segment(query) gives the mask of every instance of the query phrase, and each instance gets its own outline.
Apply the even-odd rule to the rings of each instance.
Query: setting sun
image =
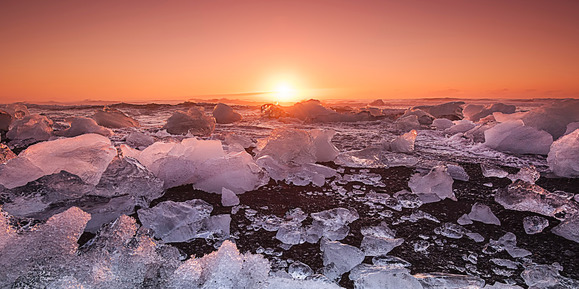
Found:
[[[294,102],[298,101],[297,96],[298,98],[298,94],[296,90],[290,85],[286,83],[282,83],[277,85],[274,92],[275,101],[278,102]]]

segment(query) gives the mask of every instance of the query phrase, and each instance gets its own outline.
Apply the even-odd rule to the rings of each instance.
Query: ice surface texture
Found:
[[[445,166],[435,166],[426,176],[421,176],[420,174],[416,174],[411,177],[408,184],[412,191],[412,192],[420,196],[422,202],[427,203],[436,202],[448,198],[455,200],[457,200],[452,190],[453,179],[448,173]]]
[[[548,154],[551,145],[553,141],[553,137],[548,132],[542,131],[530,126],[526,126],[521,120],[515,120],[501,123],[485,131],[485,145],[496,150],[520,154],[540,154],[544,155]]]
[[[99,181],[102,174],[112,160],[117,154],[116,150],[111,144],[110,140],[102,135],[92,134],[86,134],[77,137],[65,139],[61,139],[39,143],[31,146],[24,151],[16,158],[11,160],[0,168],[0,183],[7,188],[13,188],[24,185],[45,175],[57,173],[63,170],[78,176],[85,182],[89,184],[96,185]]]
[[[91,133],[98,134],[109,137],[114,133],[111,130],[101,126],[94,120],[90,118],[82,117],[72,117],[65,120],[70,123],[70,127],[62,131],[55,132],[55,135],[69,137],[73,137],[81,135]]]
[[[13,140],[30,140],[34,142],[48,140],[52,135],[52,126],[53,122],[45,116],[36,114],[25,116],[24,118],[13,121],[10,126],[10,129],[6,135],[7,138]]]
[[[177,111],[168,119],[166,124],[164,127],[169,133],[174,134],[183,134],[181,135],[189,134],[197,136],[209,136],[215,130],[215,118],[206,115],[202,109],[196,107],[192,107],[187,111]]]
[[[99,125],[110,128],[138,127],[139,127],[139,123],[134,119],[128,116],[121,111],[113,108],[105,107],[101,110],[97,110],[92,117]]]
[[[550,168],[557,176],[575,178],[579,177],[579,129],[571,133],[560,138],[552,144],[547,159]]]

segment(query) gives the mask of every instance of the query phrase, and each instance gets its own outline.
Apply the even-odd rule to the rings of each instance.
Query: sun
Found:
[[[274,97],[276,98],[276,102],[292,102],[296,101],[297,93],[296,89],[295,89],[290,85],[286,83],[282,83],[277,85],[274,91]]]

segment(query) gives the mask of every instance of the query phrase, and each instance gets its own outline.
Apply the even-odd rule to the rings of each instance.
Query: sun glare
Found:
[[[297,96],[297,92],[293,87],[289,85],[284,83],[285,84],[279,84],[276,88],[274,92],[276,100],[276,102],[292,102],[296,101]]]

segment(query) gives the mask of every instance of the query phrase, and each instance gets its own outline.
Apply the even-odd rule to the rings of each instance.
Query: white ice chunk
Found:
[[[473,122],[469,120],[464,119],[462,120],[453,122],[453,126],[445,130],[446,135],[447,134],[452,135],[459,133],[463,133],[472,129],[476,126]]]
[[[155,141],[154,137],[151,136],[138,131],[133,131],[127,135],[125,142],[132,147],[140,149],[143,149],[153,144]]]
[[[563,136],[552,144],[548,156],[547,161],[551,170],[557,175],[561,177],[570,177],[575,178],[579,177],[579,130],[577,130],[567,135]]]
[[[417,132],[416,130],[412,130],[400,136],[395,139],[389,144],[390,146],[390,150],[394,152],[396,152],[409,153],[414,151],[414,144],[417,136]]]
[[[549,151],[550,146],[553,142],[553,138],[548,132],[542,131],[530,126],[526,126],[520,119],[515,121],[510,121],[498,124],[484,132],[485,136],[485,145],[499,151],[521,154],[539,154],[546,155]]]
[[[452,190],[453,179],[448,173],[445,166],[435,166],[425,177],[418,174],[413,175],[410,179],[408,185],[411,188],[412,192],[420,196],[421,200],[425,203],[435,202],[448,198],[457,201]]]
[[[99,125],[110,128],[138,127],[139,127],[139,123],[134,119],[128,116],[120,110],[108,107],[105,107],[101,110],[96,111],[92,117]]]
[[[486,282],[484,280],[478,277],[474,276],[463,275],[444,273],[428,273],[426,274],[415,274],[414,277],[417,278],[424,288],[433,289],[474,288],[482,288]]]
[[[481,165],[480,165],[483,176],[488,178],[491,177],[504,178],[508,176],[508,172],[507,172],[500,168],[487,164],[481,163]]]
[[[233,108],[226,104],[220,103],[218,103],[214,108],[212,113],[217,123],[223,124],[227,124],[236,122],[241,120],[242,118],[241,114],[238,113],[233,110]]]
[[[453,121],[450,120],[445,118],[438,118],[434,120],[433,121],[432,126],[438,130],[445,130],[449,128],[454,125]]]
[[[192,107],[187,111],[176,111],[167,121],[164,127],[170,134],[179,134],[184,135],[189,133],[196,136],[209,136],[215,130],[215,121],[214,117],[206,116],[202,108]]]
[[[344,288],[334,283],[326,280],[315,280],[311,279],[305,280],[290,279],[281,277],[270,277],[267,281],[267,289],[309,289],[313,288],[320,289],[337,289]]]
[[[323,263],[325,267],[333,263],[337,270],[340,275],[349,271],[364,260],[364,252],[357,248],[353,246],[334,241],[323,239],[320,244],[321,251],[323,252]]]
[[[538,216],[528,216],[524,218],[523,219],[523,225],[524,229],[527,234],[536,234],[542,232],[545,228],[549,226],[549,222],[548,219]]]
[[[521,276],[529,288],[551,288],[572,289],[579,288],[579,281],[570,278],[564,277],[558,273],[564,269],[557,263],[553,263],[552,265],[540,264],[536,264],[532,263],[532,264],[525,266],[525,270],[521,274]]]
[[[463,111],[464,117],[472,121],[476,122],[485,117],[491,115],[496,112],[499,112],[505,114],[511,114],[516,112],[516,106],[512,105],[508,105],[501,103],[493,103],[495,104],[484,106],[482,105],[470,104],[465,107]]]
[[[471,219],[469,218],[467,214],[463,214],[457,221],[458,224],[461,225],[466,225],[471,224],[473,223]]]
[[[418,116],[414,115],[408,115],[398,118],[394,123],[395,127],[399,130],[405,132],[411,131],[411,130],[415,129],[419,129],[421,126]]]
[[[579,243],[579,213],[574,213],[574,214],[566,218],[558,225],[551,230],[552,233],[573,241]]]
[[[359,289],[374,289],[393,288],[416,289],[422,289],[423,287],[415,277],[411,275],[408,269],[396,267],[390,267],[362,264],[361,264],[352,269],[349,276],[350,280],[354,281],[354,288]]]
[[[73,137],[89,133],[99,134],[107,137],[112,135],[113,133],[111,130],[97,124],[95,120],[85,117],[70,117],[65,120],[70,124],[70,127],[64,130],[55,132],[55,135],[67,137]]]
[[[473,221],[476,221],[481,222],[487,224],[501,225],[501,223],[499,219],[494,215],[489,207],[483,204],[479,203],[476,203],[472,206],[471,211],[468,215],[468,218]]]
[[[7,188],[12,188],[21,186],[42,176],[57,173],[63,170],[79,176],[85,183],[96,185],[109,164],[117,154],[116,150],[112,145],[109,139],[103,136],[95,134],[85,134],[77,137],[44,142],[33,145],[28,148],[24,151],[16,158],[11,160],[0,168],[0,183]],[[20,178],[13,178],[18,174]]]
[[[521,117],[526,126],[534,127],[539,130],[543,130],[549,133],[553,136],[553,139],[557,139],[565,133],[567,125],[570,123],[579,121],[579,100],[575,99],[556,100],[553,103],[544,105],[528,112]]]
[[[227,207],[238,205],[240,201],[236,194],[232,191],[226,188],[222,188],[221,197],[221,202],[222,206]]]

